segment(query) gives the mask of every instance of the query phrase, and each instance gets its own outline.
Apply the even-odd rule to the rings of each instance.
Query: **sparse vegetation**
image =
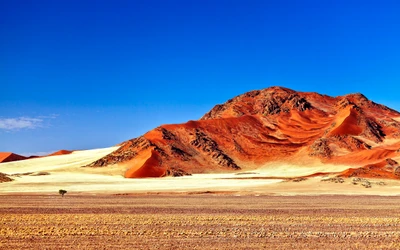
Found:
[[[372,186],[370,181],[366,179],[360,178],[353,178],[352,183],[354,185],[360,185],[365,187],[366,188],[371,188]]]
[[[68,192],[66,190],[60,189],[59,192],[59,193],[62,197]]]
[[[260,173],[254,172],[238,172],[240,173],[235,173],[235,175],[249,175],[258,174]]]
[[[293,182],[300,182],[305,181],[308,179],[304,177],[297,177],[299,178],[294,178],[290,180]]]
[[[36,173],[32,173],[31,176],[41,176],[50,175],[50,173],[46,172],[34,172]]]
[[[352,180],[352,184],[355,185],[360,185],[366,188],[372,188],[372,185],[385,186],[386,184],[386,183],[382,181],[378,181],[374,182],[371,180],[370,180],[363,178],[353,178]]]
[[[334,177],[330,178],[326,178],[321,180],[321,181],[328,182],[340,183],[344,183],[345,182],[343,178],[339,177]]]
[[[5,173],[0,173],[0,183],[4,182],[8,182],[14,180],[10,178],[9,179],[8,175],[4,174]]]

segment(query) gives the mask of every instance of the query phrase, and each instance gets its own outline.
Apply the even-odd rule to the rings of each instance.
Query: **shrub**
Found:
[[[66,190],[60,189],[59,192],[60,196],[61,194],[63,198],[64,194],[65,194],[68,192]]]

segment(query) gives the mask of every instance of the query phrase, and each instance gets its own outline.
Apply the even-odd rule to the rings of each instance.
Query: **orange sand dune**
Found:
[[[166,170],[164,166],[163,168],[160,163],[161,163],[161,158],[159,154],[155,151],[151,150],[149,158],[145,161],[143,165],[138,168],[139,169],[133,168],[129,169],[125,174],[125,177],[130,178],[152,177],[160,177],[164,175]]]
[[[8,152],[0,152],[0,163],[5,162],[9,162],[23,160],[36,158],[40,158],[50,156],[54,156],[70,154],[75,151],[64,150],[60,150],[51,154],[43,156],[35,156],[37,155],[29,156],[27,157],[12,153]]]
[[[74,151],[66,150],[61,150],[57,151],[53,153],[48,155],[49,156],[63,155],[70,154]]]
[[[28,159],[28,157],[23,156],[9,152],[0,152],[0,163],[5,162],[17,161],[22,160]]]
[[[369,150],[364,150],[357,152],[348,154],[348,155],[337,157],[331,161],[338,163],[343,164],[360,165],[370,164],[380,162],[385,159],[400,156],[400,154],[398,150],[394,149],[389,146],[390,147],[381,147],[373,148]]]
[[[217,105],[199,120],[182,124],[164,125],[150,131],[140,137],[124,142],[118,150],[88,165],[90,167],[102,167],[118,164],[126,168],[125,177],[131,178],[206,173],[221,173],[254,170],[266,166],[272,162],[281,162],[295,165],[300,162],[305,164],[319,162],[360,167],[370,164],[375,164],[389,158],[400,156],[396,143],[400,141],[400,113],[384,106],[374,103],[361,94],[353,94],[336,97],[331,97],[317,93],[301,92],[279,87],[272,87],[267,89],[251,91],[233,98],[222,104]]]
[[[395,161],[389,158],[387,159],[382,161],[374,164],[369,164],[360,168],[351,168],[347,170],[342,172],[339,176],[344,177],[354,177],[369,178],[392,179],[400,179],[400,169],[399,164]]]
[[[358,115],[356,111],[352,108],[351,107],[347,107],[347,108],[343,110],[338,114],[338,118],[336,119],[336,123],[337,125],[331,131],[329,135],[333,136],[350,135],[358,135],[362,133],[363,129],[358,123]]]

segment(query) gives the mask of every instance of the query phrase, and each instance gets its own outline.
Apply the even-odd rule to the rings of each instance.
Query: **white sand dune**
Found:
[[[0,164],[0,172],[13,175],[14,181],[0,184],[0,193],[21,192],[54,192],[61,188],[74,192],[131,192],[164,191],[213,190],[221,189],[228,190],[233,190],[273,183],[280,182],[280,180],[254,180],[248,179],[240,181],[229,179],[235,177],[235,174],[202,174],[177,178],[170,177],[164,178],[128,179],[123,178],[124,166],[115,165],[102,168],[83,168],[81,167],[92,162],[118,149],[118,147],[107,148],[72,152],[72,154],[47,157]],[[48,175],[23,175],[27,173],[37,173],[42,172],[48,173]]]
[[[58,170],[76,170],[83,166],[103,157],[108,154],[118,149],[118,147],[111,147],[109,148],[95,149],[89,150],[75,151],[70,154],[62,155],[50,156],[41,158],[37,158],[20,161],[9,162],[0,164],[0,172],[8,174],[14,174],[31,172],[46,171],[46,172]]]
[[[214,191],[218,192],[259,193],[285,195],[308,194],[364,194],[387,195],[400,195],[400,184],[396,181],[385,181],[386,186],[376,185],[369,189],[359,186],[352,185],[350,179],[343,183],[339,184],[328,182],[321,182],[321,177],[316,177],[300,182],[293,182],[280,179],[270,179],[266,177],[292,177],[308,175],[318,172],[335,172],[345,170],[348,166],[330,165],[318,165],[310,167],[288,165],[277,163],[269,164],[260,169],[245,173],[209,174],[196,174],[191,176],[179,177],[132,179],[122,177],[126,167],[115,165],[102,168],[81,168],[86,165],[116,150],[118,147],[111,148],[77,151],[67,155],[54,156],[0,164],[0,172],[12,175],[15,181],[0,183],[0,194],[17,193],[56,193],[60,189],[66,189],[70,193],[136,193],[159,192],[195,192]],[[25,173],[37,173],[44,172],[49,174],[36,176]]]

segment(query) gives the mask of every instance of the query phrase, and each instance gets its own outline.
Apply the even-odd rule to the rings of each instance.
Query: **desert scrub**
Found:
[[[320,181],[327,182],[339,183],[343,183],[345,182],[343,178],[339,177],[334,177],[330,178],[325,178]]]

